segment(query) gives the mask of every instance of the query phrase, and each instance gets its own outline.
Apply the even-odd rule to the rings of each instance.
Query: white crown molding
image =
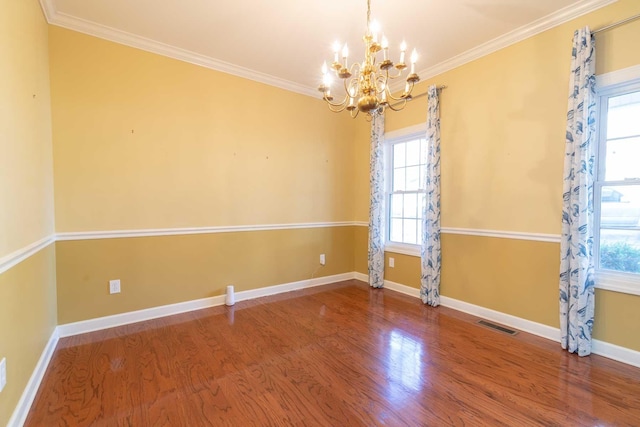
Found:
[[[238,232],[263,231],[276,230],[318,228],[354,226],[358,223],[351,221],[346,221],[342,222],[327,222],[305,223],[273,224],[231,226],[195,227],[187,228],[174,228],[152,229],[100,231],[76,232],[65,232],[57,233],[56,237],[56,241],[81,240],[140,237],[163,236],[198,234],[208,234]]]
[[[225,295],[217,296],[156,307],[113,315],[60,325],[56,328],[61,338],[95,331],[182,313],[223,305],[225,301]],[[235,301],[238,302],[267,296],[329,284],[352,279],[356,276],[353,272],[315,278],[243,291],[235,292]]]
[[[31,376],[9,421],[6,427],[21,427],[25,422],[46,371],[59,339],[59,335],[56,327],[44,348]]]
[[[441,295],[440,300],[442,306],[446,307],[488,320],[560,343],[560,329],[490,309]],[[636,367],[640,367],[640,351],[634,350],[599,340],[593,339],[592,353]],[[420,289],[385,280],[384,284],[385,288],[397,292],[420,299]],[[361,273],[355,273],[355,279],[368,283],[368,276]]]
[[[429,79],[502,49],[572,20],[618,1],[619,0],[587,0],[579,3],[567,6],[553,13],[471,49],[433,66],[418,72],[418,74],[422,80]],[[400,82],[393,86],[393,90],[400,91],[405,83]]]
[[[43,249],[55,242],[55,235],[51,235],[46,237],[28,245],[1,258],[0,259],[0,274],[1,274]]]
[[[52,23],[52,18],[55,16],[56,12],[55,1],[53,0],[39,0],[42,10],[46,19],[48,23]]]
[[[39,0],[48,23],[86,34],[147,51],[244,78],[315,98],[321,98],[316,88],[310,87],[199,54],[106,26],[58,12],[54,0]],[[577,4],[570,5],[560,10],[460,54],[433,66],[418,72],[422,80],[431,78],[547,30],[581,16],[618,1],[619,0],[585,0]],[[393,91],[400,91],[405,83],[399,82],[391,86]]]
[[[53,0],[40,0],[42,8],[49,23],[58,26],[135,48],[175,59],[261,83],[304,95],[319,98],[317,89],[257,71],[253,70],[160,42],[80,18],[56,11]]]

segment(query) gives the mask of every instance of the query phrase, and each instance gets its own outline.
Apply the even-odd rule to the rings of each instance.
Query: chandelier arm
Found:
[[[386,90],[388,81],[386,77],[382,74],[378,74],[376,77],[376,94],[381,94]],[[378,85],[382,89],[378,90]]]
[[[386,104],[388,105],[386,107],[391,109],[393,111],[398,111],[402,110],[406,106],[407,100],[408,99],[404,98],[398,103],[394,105],[402,105],[398,108],[395,108],[393,103]]]
[[[395,101],[401,101],[406,100],[406,96],[394,97],[389,89],[387,87],[387,92],[388,98],[389,98]]]
[[[342,106],[341,108],[334,108],[330,106],[329,105],[329,110],[332,112],[339,113],[345,110],[346,106]]]
[[[390,75],[387,69],[387,74],[388,78],[392,79],[396,79],[402,77],[403,73],[403,71],[401,70],[397,70],[397,74],[395,75]]]
[[[348,102],[347,103],[349,96],[347,95],[341,102],[337,103],[331,102],[326,96],[323,96],[324,101],[331,107],[341,108],[341,109],[337,111],[342,111],[347,106]],[[334,111],[333,108],[332,111]]]

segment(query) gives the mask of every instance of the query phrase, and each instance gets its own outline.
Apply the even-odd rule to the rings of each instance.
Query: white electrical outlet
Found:
[[[320,264],[324,266],[326,263],[326,261],[325,254],[320,254]]]
[[[2,391],[6,385],[7,380],[6,367],[6,358],[3,358],[0,362],[0,392],[3,392]]]
[[[390,257],[389,256],[388,261],[389,267],[392,268],[394,267],[394,258]]]
[[[110,280],[109,282],[109,286],[110,294],[120,293],[121,292],[120,281],[119,279],[115,280]]]

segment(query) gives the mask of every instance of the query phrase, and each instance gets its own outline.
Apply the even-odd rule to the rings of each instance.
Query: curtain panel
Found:
[[[369,221],[368,258],[368,263],[369,285],[375,288],[382,288],[384,285],[384,241],[385,233],[384,220],[385,216],[384,207],[385,188],[384,187],[384,160],[383,156],[384,122],[384,114],[379,112],[372,115],[371,129],[370,168],[370,198]]]
[[[595,303],[593,254],[594,234],[593,222],[594,218],[593,190],[595,169],[596,135],[595,46],[590,30],[586,27],[575,32],[573,42],[566,133],[564,169],[560,284],[560,323],[562,348],[582,356],[590,355],[591,350]]]
[[[425,168],[425,182],[426,196],[422,216],[421,275],[421,282],[420,295],[423,303],[433,306],[438,306],[440,302],[439,288],[440,284],[441,262],[441,250],[440,237],[441,233],[440,214],[440,120],[439,97],[437,87],[433,84],[428,90],[427,139],[427,162]]]

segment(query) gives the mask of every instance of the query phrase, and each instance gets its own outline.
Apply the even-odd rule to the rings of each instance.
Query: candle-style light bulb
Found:
[[[323,85],[329,88],[332,82],[332,79],[331,74],[327,73],[326,72],[323,76]]]
[[[389,44],[387,39],[383,34],[381,42],[381,46],[383,50],[384,60],[388,60],[388,50]]]
[[[417,61],[418,55],[416,49],[414,48],[411,55],[411,74],[414,74],[415,72],[415,64]]]
[[[371,22],[369,30],[375,44],[377,41],[378,34],[380,30],[380,24],[375,20]]]
[[[324,77],[327,74],[328,70],[327,64],[325,60],[322,66],[322,73]]]
[[[347,60],[349,52],[346,42],[342,50],[342,55],[344,62],[344,67],[347,68]]]
[[[336,41],[333,43],[334,61],[335,63],[339,62],[339,58],[340,46],[341,48],[340,42]]]
[[[400,58],[400,63],[404,63],[405,55],[406,47],[407,49],[406,42],[403,40],[400,47],[401,51]]]

